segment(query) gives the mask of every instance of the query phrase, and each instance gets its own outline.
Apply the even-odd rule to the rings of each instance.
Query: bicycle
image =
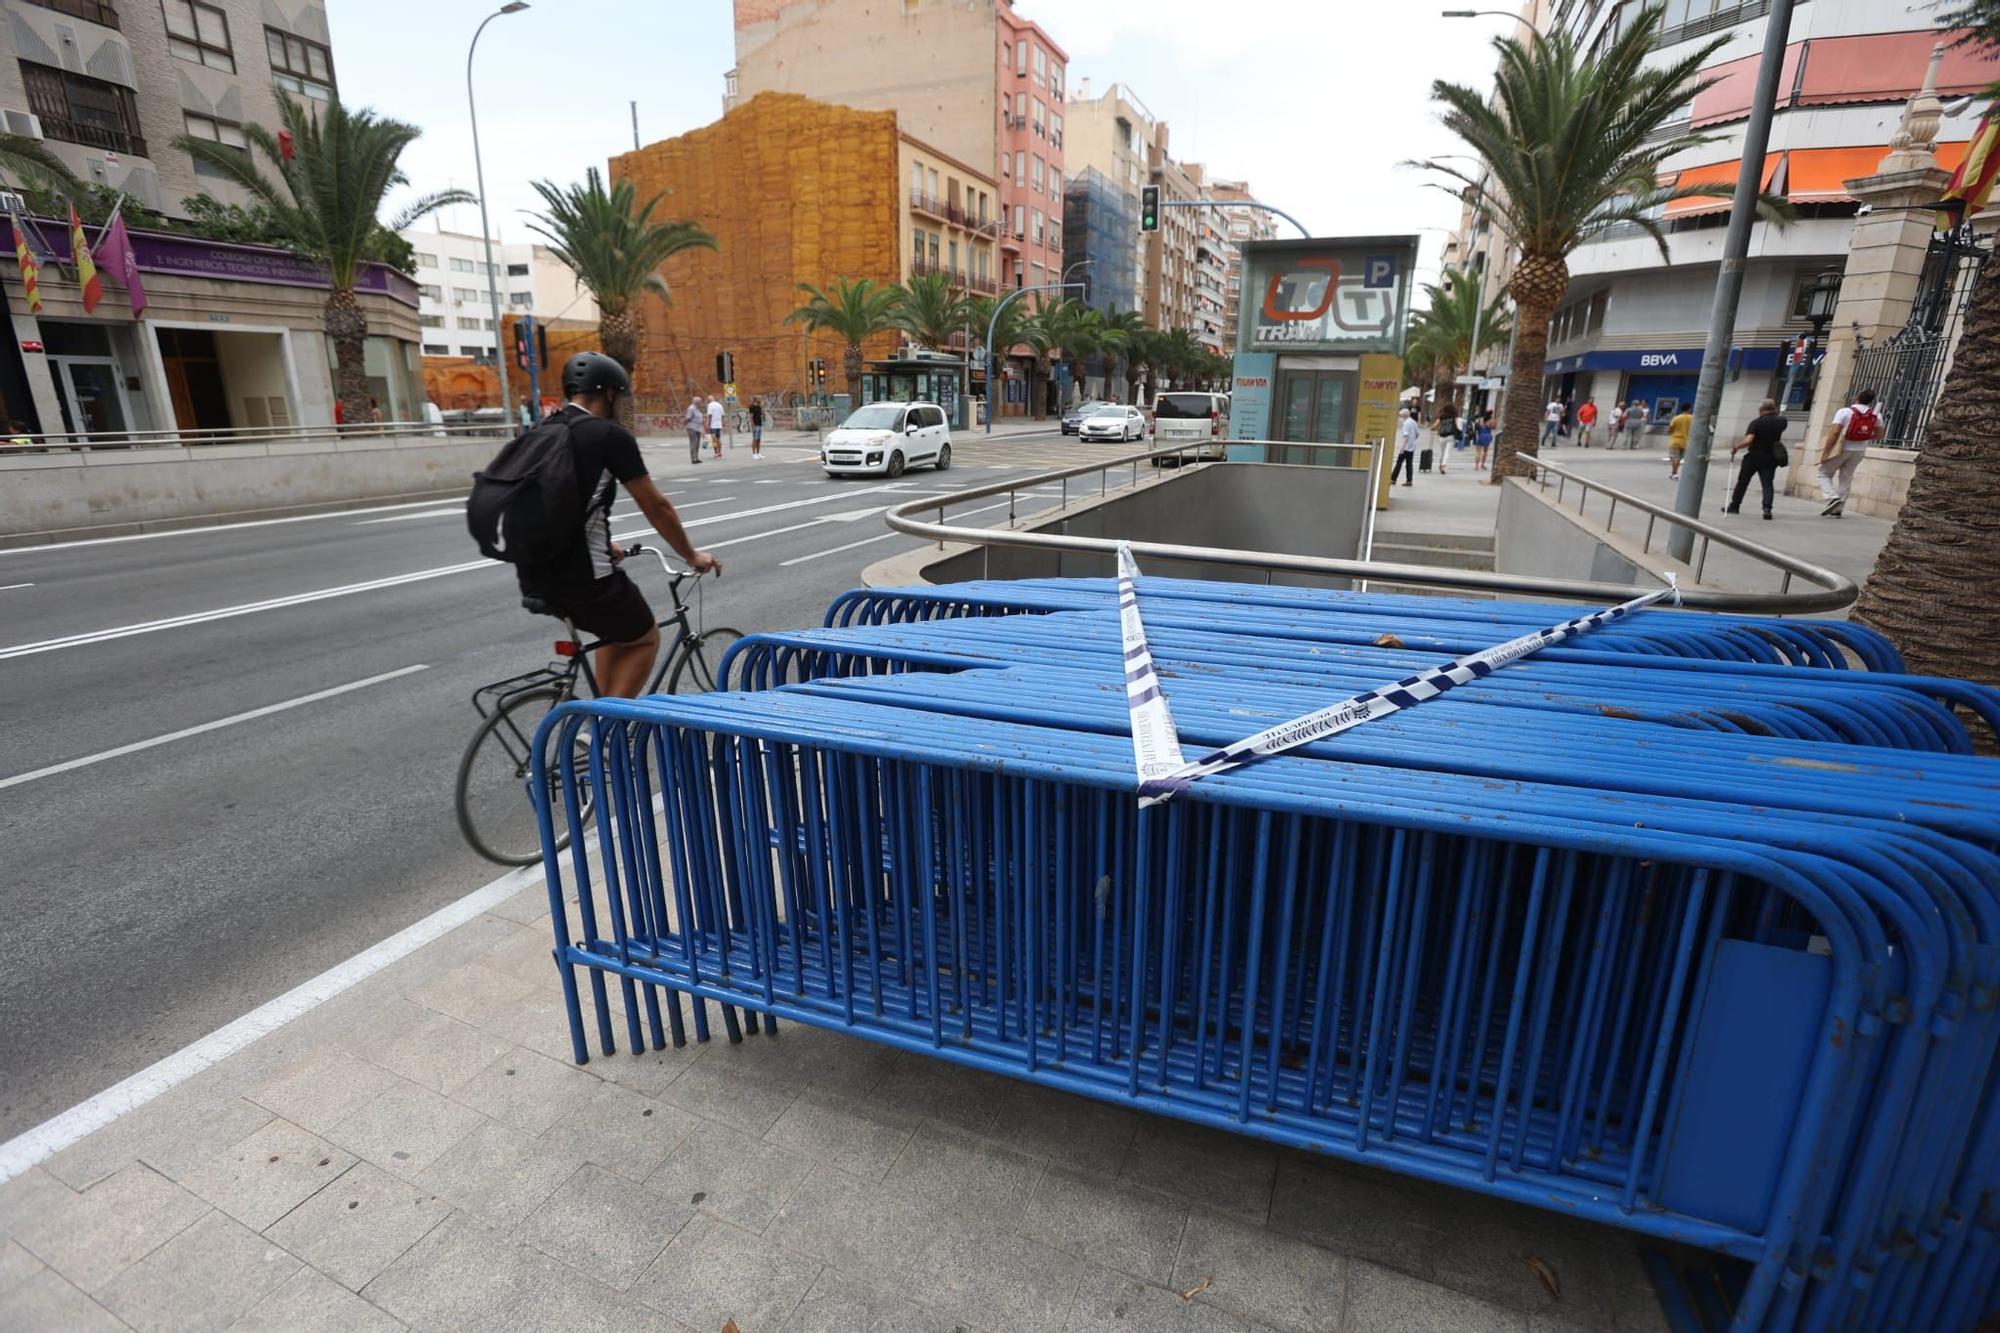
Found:
[[[523,609],[564,619],[565,637],[555,642],[556,663],[475,689],[471,699],[482,720],[460,759],[455,794],[456,815],[462,835],[477,854],[502,865],[529,865],[542,859],[540,836],[528,789],[533,739],[547,713],[578,695],[579,678],[593,698],[600,692],[589,658],[603,642],[580,643],[574,627],[556,608],[534,597],[523,596]],[[667,646],[645,692],[697,693],[718,688],[716,669],[729,646],[744,636],[740,630],[725,627],[705,628],[700,622],[699,601],[692,606],[682,593],[684,583],[700,575],[668,566],[664,552],[642,545],[627,546],[625,559],[650,553],[670,576],[669,591],[674,610],[658,622]],[[582,821],[587,826],[595,806],[585,775],[587,740],[578,732],[578,781],[583,784]],[[567,827],[558,829],[556,851],[568,846]],[[552,759],[548,766],[551,785],[559,780],[559,764]]]

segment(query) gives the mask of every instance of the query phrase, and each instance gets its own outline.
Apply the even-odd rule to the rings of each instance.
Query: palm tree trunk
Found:
[[[1854,619],[1886,634],[1902,652],[1914,672],[1960,677],[2000,686],[2000,601],[1993,594],[1993,556],[2000,548],[2000,468],[1996,468],[1993,422],[2000,409],[2000,265],[1987,265],[1973,294],[1954,359],[1916,462],[1907,497],[1852,614]],[[1818,441],[1805,443],[1817,458]]]
[[[862,382],[864,366],[862,347],[857,343],[848,343],[843,352],[843,370],[847,383],[852,407],[860,406],[862,399]]]
[[[342,405],[344,420],[349,423],[366,422],[370,417],[365,366],[366,318],[351,288],[334,288],[324,304],[324,323],[335,352],[334,388],[336,397]]]
[[[1492,460],[1489,482],[1498,486],[1509,475],[1532,475],[1532,468],[1517,462],[1518,455],[1536,453],[1549,321],[1568,286],[1568,269],[1562,258],[1528,254],[1522,258],[1509,284],[1516,303],[1515,342],[1509,373],[1504,417]]]
[[[629,376],[633,374],[638,354],[641,329],[636,319],[628,312],[600,316],[600,335],[603,351],[622,366]],[[616,404],[617,419],[629,429],[634,423],[633,394],[621,396]]]

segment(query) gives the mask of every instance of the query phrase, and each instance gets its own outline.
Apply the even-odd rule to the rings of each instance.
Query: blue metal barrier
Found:
[[[1379,722],[1198,783],[1163,807],[1137,808],[1115,618],[1098,583],[1060,581],[842,598],[825,629],[744,639],[725,670],[751,692],[567,704],[544,724],[536,765],[560,759],[559,801],[537,803],[546,848],[564,820],[570,855],[544,854],[575,1058],[589,1057],[576,968],[591,985],[598,1048],[615,1050],[606,978],[618,979],[632,1049],[685,1040],[679,997],[721,1005],[731,1037],[779,1017],[1608,1224],[1742,1261],[1730,1315],[1741,1328],[1969,1328],[2000,1305],[2000,763],[1974,756],[1954,705],[1991,717],[1991,691],[1904,674],[1892,651],[1858,627],[1680,614],[1642,615]],[[1189,744],[1216,745],[1430,661],[1438,648],[1534,623],[1534,609],[1205,584],[1196,595],[1147,579],[1155,662]]]

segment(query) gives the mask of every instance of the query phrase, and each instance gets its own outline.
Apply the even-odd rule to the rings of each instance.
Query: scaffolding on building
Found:
[[[1111,312],[1138,309],[1139,296],[1135,275],[1134,254],[1139,235],[1137,199],[1099,171],[1091,167],[1066,182],[1063,211],[1065,269],[1090,260],[1084,272],[1088,285],[1084,296],[1089,305]]]

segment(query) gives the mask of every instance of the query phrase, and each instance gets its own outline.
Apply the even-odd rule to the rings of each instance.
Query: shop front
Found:
[[[964,429],[967,425],[961,391],[966,363],[959,357],[923,349],[912,349],[895,357],[869,362],[862,378],[862,404],[880,401],[905,402],[919,401],[935,403],[944,409],[947,420],[954,428]]]
[[[1545,362],[1545,392],[1575,407],[1586,394],[1597,399],[1601,413],[1616,403],[1643,403],[1656,430],[1683,409],[1692,409],[1705,349],[1696,347],[1595,351]],[[1742,405],[1776,393],[1771,384],[1783,358],[1777,347],[1732,348],[1725,376],[1723,416],[1730,420],[1742,410]]]

